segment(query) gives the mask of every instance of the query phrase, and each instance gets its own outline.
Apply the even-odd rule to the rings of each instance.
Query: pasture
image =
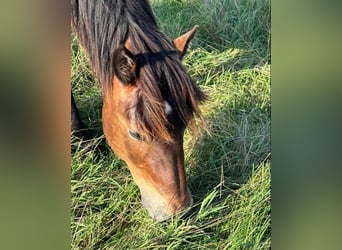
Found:
[[[72,35],[71,40],[71,78],[74,95],[83,120],[96,136],[83,147],[72,136],[73,150],[71,157],[71,249],[270,249],[271,244],[270,137],[270,0],[150,0],[160,28],[171,38],[177,37],[198,23],[199,29],[183,62],[191,76],[208,95],[210,99],[200,108],[207,124],[206,130],[200,126],[196,135],[186,132],[184,142],[186,169],[189,187],[193,193],[194,203],[191,214],[185,218],[175,218],[162,223],[153,221],[141,204],[139,191],[123,161],[117,158],[106,143],[102,134],[101,121],[101,112],[102,102],[101,91],[89,68],[88,60]]]

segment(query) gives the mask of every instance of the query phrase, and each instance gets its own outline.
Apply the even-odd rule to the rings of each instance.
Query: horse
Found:
[[[134,181],[139,188],[142,203],[152,218],[158,221],[163,221],[177,214],[184,214],[191,206],[193,202],[192,195],[188,187],[184,166],[184,159],[183,138],[186,127],[193,123],[195,117],[201,117],[200,106],[206,99],[206,95],[195,83],[186,70],[181,61],[198,28],[198,25],[172,41],[163,33],[159,29],[151,7],[147,0],[100,0],[96,1],[88,0],[71,0],[71,24],[72,30],[81,46],[85,49],[95,76],[98,80],[103,95],[102,120],[103,132],[108,143],[117,156],[126,162]],[[72,128],[76,131],[81,129],[84,125],[81,120],[71,92],[72,102]]]

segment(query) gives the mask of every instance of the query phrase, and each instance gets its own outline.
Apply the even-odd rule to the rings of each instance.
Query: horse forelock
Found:
[[[138,126],[152,137],[162,138],[165,141],[173,141],[168,130],[176,125],[170,123],[170,116],[179,121],[185,126],[191,121],[195,114],[199,114],[199,104],[206,98],[199,89],[181,64],[179,56],[174,54],[165,52],[151,55],[147,54],[138,60],[138,64],[143,64],[139,71],[139,81],[137,81],[137,87],[139,88],[138,103],[135,114],[135,120],[139,122]],[[165,106],[165,101],[173,109],[170,115]]]

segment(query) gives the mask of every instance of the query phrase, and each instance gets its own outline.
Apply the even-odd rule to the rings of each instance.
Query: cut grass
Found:
[[[89,146],[101,144],[104,148],[100,153],[84,150],[76,143],[76,148],[72,155],[71,186],[71,227],[72,249],[269,249],[271,244],[270,233],[270,78],[269,29],[270,5],[269,1],[219,0],[213,1],[155,0],[151,2],[161,28],[167,34],[174,38],[199,23],[200,28],[192,46],[184,60],[185,65],[191,75],[205,92],[209,95],[209,99],[202,107],[202,113],[208,124],[209,134],[203,131],[196,136],[187,132],[184,139],[186,167],[189,186],[193,194],[194,204],[192,213],[185,219],[175,218],[163,223],[158,223],[150,219],[147,212],[141,205],[139,191],[123,161],[117,158],[104,142],[101,126],[101,110],[102,102],[101,91],[91,74],[87,59],[72,37],[72,80],[73,92],[82,116],[86,124],[94,130],[99,137],[89,142]]]

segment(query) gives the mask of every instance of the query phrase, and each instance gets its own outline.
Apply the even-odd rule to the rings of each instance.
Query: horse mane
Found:
[[[72,28],[80,43],[85,49],[89,57],[92,68],[103,90],[111,89],[114,73],[114,66],[113,55],[115,50],[129,38],[131,40],[132,52],[137,59],[139,81],[136,104],[134,108],[135,112],[127,111],[127,118],[132,119],[133,114],[140,133],[145,136],[151,138],[157,137],[167,142],[173,141],[168,129],[172,126],[164,108],[164,100],[168,101],[173,108],[173,115],[185,125],[188,125],[195,115],[200,115],[199,105],[207,96],[198,88],[181,63],[180,56],[173,43],[167,36],[160,32],[148,1],[144,0],[127,1],[123,0],[100,0],[96,1],[84,0],[71,0],[72,13],[71,22]]]

